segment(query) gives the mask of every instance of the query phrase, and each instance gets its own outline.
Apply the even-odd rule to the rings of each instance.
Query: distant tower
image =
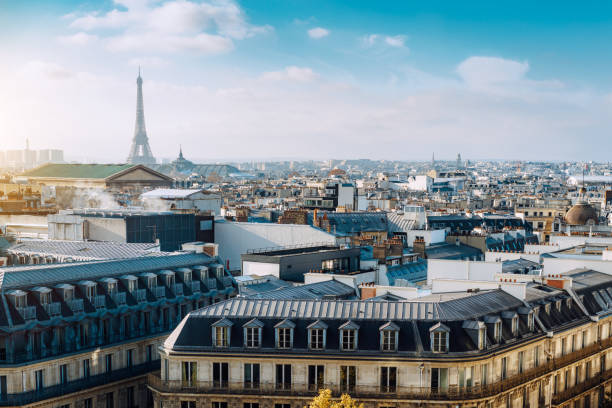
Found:
[[[435,153],[432,152],[432,156],[431,163],[432,168],[435,168]]]
[[[130,151],[127,162],[131,164],[144,164],[149,165],[157,163],[152,154],[149,144],[145,126],[142,87],[142,79],[140,75],[140,67],[137,79],[137,100],[136,117],[135,130]]]
[[[462,165],[462,162],[460,153],[458,153],[456,161],[456,167],[457,169],[461,169]]]

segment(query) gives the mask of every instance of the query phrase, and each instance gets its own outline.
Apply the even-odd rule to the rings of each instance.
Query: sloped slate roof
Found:
[[[95,179],[104,179],[135,166],[134,164],[46,164],[22,173],[22,176],[29,177],[58,178]]]
[[[38,285],[51,286],[60,283],[82,280],[94,280],[101,277],[130,274],[137,274],[154,270],[170,269],[210,263],[211,258],[203,254],[182,253],[175,255],[166,255],[114,260],[81,262],[62,264],[30,265],[0,268],[0,288],[9,289]]]
[[[462,293],[445,301],[446,296],[431,295],[417,300],[401,302],[364,302],[357,300],[299,300],[235,298],[208,306],[192,313],[192,317],[212,317],[293,319],[392,320],[430,320],[443,321],[472,319],[484,315],[523,306],[520,300],[507,293],[500,290],[491,290],[474,293]]]
[[[10,253],[22,253],[58,256],[77,257],[80,259],[95,260],[127,258],[137,257],[149,255],[162,255],[165,253],[153,252],[159,246],[154,243],[130,243],[108,242],[62,241],[46,240],[39,241],[27,241],[15,245],[8,249]]]
[[[325,297],[345,298],[351,298],[355,297],[355,290],[351,287],[335,280],[329,280],[315,283],[291,287],[281,288],[261,293],[254,294],[247,297],[262,299],[321,299]]]

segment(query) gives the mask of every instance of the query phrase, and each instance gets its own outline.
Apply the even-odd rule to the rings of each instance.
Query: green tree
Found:
[[[330,389],[322,389],[317,396],[313,398],[313,399],[306,408],[363,408],[363,403],[359,404],[354,400],[347,394],[343,394],[339,400],[334,401],[332,398],[332,393]]]

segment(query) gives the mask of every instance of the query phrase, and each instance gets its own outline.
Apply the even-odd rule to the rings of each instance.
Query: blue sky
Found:
[[[61,147],[72,158],[119,162],[125,159],[133,130],[136,70],[142,64],[145,90],[145,117],[154,155],[173,158],[180,142],[188,156],[199,160],[325,158],[429,159],[434,151],[437,157],[452,159],[458,151],[466,158],[548,159],[553,160],[589,159],[607,161],[612,129],[612,82],[609,75],[612,51],[612,2],[371,1],[207,0],[25,1],[0,1],[0,82],[6,97],[0,101],[0,136],[7,147],[21,147],[27,136],[34,147]]]

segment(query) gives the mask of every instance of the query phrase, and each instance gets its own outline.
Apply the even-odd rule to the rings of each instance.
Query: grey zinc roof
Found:
[[[212,317],[242,317],[286,319],[329,319],[390,320],[442,320],[446,321],[471,319],[476,317],[509,309],[524,306],[520,300],[507,293],[500,290],[490,290],[453,297],[446,301],[444,296],[437,300],[433,297],[427,300],[394,302],[365,302],[357,300],[317,300],[257,299],[235,298],[208,306],[192,313],[193,316]]]
[[[248,296],[249,298],[270,299],[321,299],[325,297],[345,298],[354,297],[355,293],[354,288],[335,280],[329,280],[321,282],[277,289],[255,294]]]
[[[176,255],[154,256],[126,259],[114,260],[81,262],[61,264],[30,265],[0,268],[0,288],[7,289],[38,285],[51,285],[82,280],[94,280],[98,278],[115,275],[136,274],[153,270],[170,269],[208,263],[212,260],[205,254],[181,253]]]
[[[42,240],[40,241],[28,241],[14,245],[8,251],[12,253],[21,253],[58,256],[64,256],[78,258],[82,260],[110,259],[129,258],[151,255],[152,254],[161,254],[158,252],[151,252],[160,246],[154,243],[134,243],[100,242],[67,241]]]

